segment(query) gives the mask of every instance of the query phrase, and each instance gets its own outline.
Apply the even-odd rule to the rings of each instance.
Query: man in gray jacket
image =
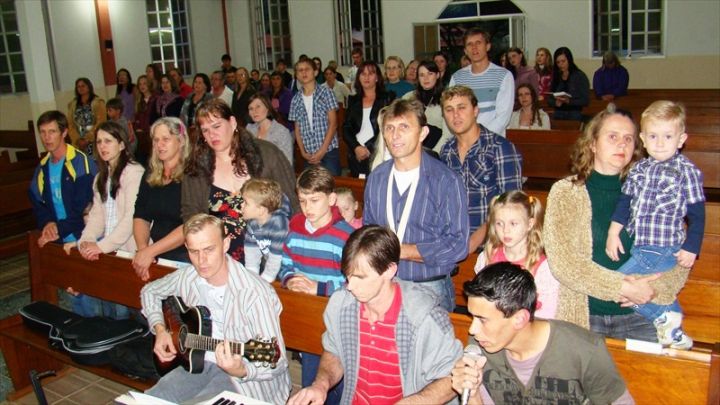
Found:
[[[451,387],[449,375],[454,363],[462,357],[462,345],[455,337],[447,312],[439,305],[439,299],[429,290],[416,284],[395,279],[400,253],[400,244],[394,233],[383,227],[371,225],[359,229],[350,236],[343,250],[342,270],[348,280],[346,288],[338,291],[331,297],[324,315],[326,329],[322,341],[324,350],[317,375],[312,385],[303,389],[290,399],[289,404],[323,404],[329,390],[344,377],[344,387],[341,403],[446,403],[457,398]]]

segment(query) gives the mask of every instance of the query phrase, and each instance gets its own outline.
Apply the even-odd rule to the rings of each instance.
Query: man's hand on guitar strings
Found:
[[[156,327],[156,335],[154,348],[154,352],[161,362],[167,362],[172,361],[175,357],[177,353],[173,343],[171,334],[164,328],[159,323]]]
[[[238,354],[233,354],[228,340],[224,340],[223,343],[217,345],[215,352],[218,367],[222,369],[227,373],[235,377],[244,378],[248,374],[241,356]]]

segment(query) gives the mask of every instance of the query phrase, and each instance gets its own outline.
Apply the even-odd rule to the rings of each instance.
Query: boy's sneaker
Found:
[[[674,337],[677,329],[681,333],[683,333],[681,328],[682,318],[682,314],[678,312],[669,311],[664,313],[653,321],[653,323],[657,330],[657,336],[659,343],[665,346],[672,345],[675,341]]]
[[[693,345],[693,340],[686,334],[684,332],[681,328],[676,328],[673,334],[673,341],[670,345],[670,348],[681,350],[690,350]]]

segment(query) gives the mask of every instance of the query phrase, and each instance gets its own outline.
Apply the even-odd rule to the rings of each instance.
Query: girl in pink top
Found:
[[[476,273],[480,272],[486,265],[506,261],[516,264],[528,270],[534,276],[538,294],[537,305],[535,315],[540,318],[553,319],[557,311],[559,283],[552,274],[545,256],[541,237],[543,214],[543,208],[541,203],[537,198],[530,196],[519,190],[507,192],[493,199],[489,210],[488,229],[488,237],[483,252],[478,258],[475,268]]]
[[[337,200],[336,204],[345,221],[351,225],[355,229],[362,227],[362,218],[354,217],[359,207],[359,205],[353,194],[351,189],[346,187],[339,187],[334,190],[337,196]]]

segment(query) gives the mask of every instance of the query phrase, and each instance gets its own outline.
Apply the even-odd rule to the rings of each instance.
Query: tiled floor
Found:
[[[28,264],[27,254],[24,254],[5,259],[0,260],[0,299],[5,298],[9,296],[29,289]]]

